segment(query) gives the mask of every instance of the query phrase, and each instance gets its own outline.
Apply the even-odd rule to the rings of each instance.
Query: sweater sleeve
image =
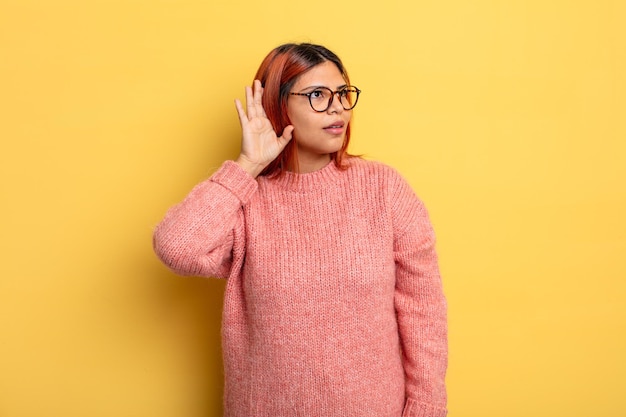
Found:
[[[154,230],[153,239],[153,247],[160,260],[174,271],[182,275],[189,275],[224,278],[228,277],[233,261],[233,245],[236,233],[243,230],[243,207],[252,197],[257,189],[257,181],[232,161],[226,161],[210,178],[199,184],[188,194],[182,202],[172,207]]]
[[[396,279],[395,304],[402,349],[406,383],[406,401],[403,417],[443,417],[447,415],[446,404],[447,400],[445,382],[445,375],[447,367],[447,305],[442,286],[435,249],[435,237],[427,211],[423,204],[415,195],[410,187],[401,177],[397,176],[392,182],[391,193],[392,214],[394,225],[394,255],[396,266]]]

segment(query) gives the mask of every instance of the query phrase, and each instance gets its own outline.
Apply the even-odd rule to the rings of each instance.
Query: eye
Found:
[[[313,99],[321,99],[325,98],[327,94],[324,90],[318,89],[319,90],[315,90],[310,93],[310,97]]]

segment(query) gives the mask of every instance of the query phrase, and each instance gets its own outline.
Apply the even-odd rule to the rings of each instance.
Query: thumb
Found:
[[[284,128],[284,129],[280,138],[279,138],[281,142],[285,145],[291,140],[293,136],[294,127],[293,125],[289,125]]]

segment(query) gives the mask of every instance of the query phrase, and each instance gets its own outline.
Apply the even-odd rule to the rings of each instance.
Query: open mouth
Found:
[[[343,132],[345,124],[343,121],[339,121],[331,124],[325,127],[324,126],[324,130],[328,131],[328,132],[337,134]]]

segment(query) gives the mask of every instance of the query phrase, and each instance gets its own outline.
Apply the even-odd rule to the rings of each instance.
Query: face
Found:
[[[331,105],[325,112],[317,112],[310,106],[308,96],[290,95],[287,104],[287,114],[294,128],[294,139],[298,148],[298,160],[301,172],[311,172],[323,168],[330,160],[330,154],[339,151],[344,143],[346,132],[351,116],[352,110],[344,110],[336,94]],[[297,79],[290,92],[307,93],[313,91],[317,87],[327,87],[334,92],[347,84],[336,65],[329,61],[327,61],[312,68]]]

